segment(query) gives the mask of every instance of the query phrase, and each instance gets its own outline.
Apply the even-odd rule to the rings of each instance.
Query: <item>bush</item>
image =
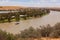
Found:
[[[7,33],[4,31],[0,30],[0,40],[7,40]]]
[[[7,36],[7,40],[16,40],[15,36],[14,35],[9,33]]]
[[[60,30],[60,23],[58,23],[53,26],[54,32],[56,30]]]
[[[48,24],[45,28],[45,26],[41,26],[41,31],[40,29],[41,33],[40,31],[42,37],[49,37],[49,35],[52,31],[52,27]]]
[[[40,35],[37,30],[32,27],[31,27],[28,29],[23,30],[25,31],[21,31],[20,37],[25,38],[35,38],[40,37]]]
[[[0,40],[15,40],[15,36],[14,35],[1,30],[0,31]]]
[[[56,38],[60,37],[60,30],[55,30],[57,31],[53,31],[50,35],[50,37],[52,37]]]
[[[60,37],[60,23],[58,23],[54,25],[53,27],[52,34],[51,32],[50,37],[56,37],[54,38]]]

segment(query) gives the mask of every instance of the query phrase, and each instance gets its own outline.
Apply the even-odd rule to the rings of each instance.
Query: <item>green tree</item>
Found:
[[[20,14],[19,13],[15,13],[15,16],[17,23],[20,19]]]
[[[12,18],[11,13],[10,14],[9,12],[7,16],[8,22],[11,22],[11,16]]]

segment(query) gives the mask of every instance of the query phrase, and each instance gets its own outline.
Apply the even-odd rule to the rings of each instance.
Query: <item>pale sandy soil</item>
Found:
[[[23,39],[24,40],[60,40],[60,38],[25,38],[27,39]],[[17,40],[21,40],[21,39],[17,39]]]
[[[42,38],[42,40],[60,40],[60,38]]]
[[[34,39],[30,39],[33,40],[60,40],[60,38],[43,38],[39,39],[41,38],[38,38]]]

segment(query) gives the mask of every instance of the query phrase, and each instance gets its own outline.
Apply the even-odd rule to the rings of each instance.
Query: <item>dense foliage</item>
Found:
[[[1,30],[0,31],[0,40],[15,40],[15,36],[14,35]]]
[[[11,10],[7,10],[11,12],[7,13],[0,13],[0,22],[7,22],[5,21],[11,22],[13,20],[11,19],[16,19],[16,21],[18,21],[22,18],[26,20],[27,19],[31,17],[36,17],[40,16],[40,17],[44,15],[49,14],[50,11],[48,9],[44,9],[32,8],[27,8],[23,9],[20,9],[15,11]],[[21,17],[21,15],[22,15],[22,16]]]

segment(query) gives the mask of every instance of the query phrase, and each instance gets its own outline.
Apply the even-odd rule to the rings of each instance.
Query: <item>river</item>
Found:
[[[20,31],[25,29],[31,27],[31,26],[35,28],[40,26],[41,25],[45,25],[50,24],[52,26],[59,22],[60,22],[60,12],[56,11],[50,11],[50,14],[48,15],[42,16],[44,17],[30,19],[26,20],[20,20],[19,24],[20,23],[21,24],[15,25],[16,22],[6,23],[0,23],[0,29],[4,30],[11,33],[16,34],[20,32]]]

